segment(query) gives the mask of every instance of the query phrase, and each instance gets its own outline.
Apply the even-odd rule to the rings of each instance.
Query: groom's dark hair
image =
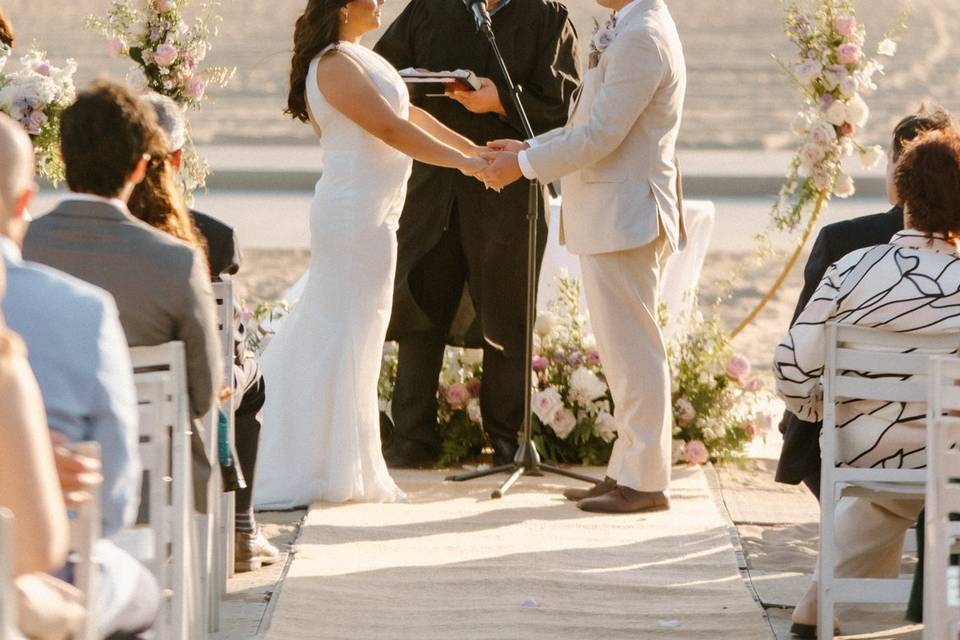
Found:
[[[114,198],[119,193],[157,136],[162,136],[153,110],[123,86],[107,80],[97,80],[87,90],[80,93],[75,103],[63,111],[60,125],[62,154],[66,170],[66,181],[72,191]]]
[[[939,107],[928,113],[926,106],[922,106],[918,113],[910,115],[902,119],[896,126],[893,133],[893,161],[898,161],[908,143],[919,137],[923,133],[933,131],[940,131],[952,128],[953,122],[949,112]]]

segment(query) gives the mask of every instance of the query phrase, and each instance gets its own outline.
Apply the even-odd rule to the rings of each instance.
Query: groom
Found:
[[[675,24],[663,0],[598,0],[601,5],[616,11],[608,25],[612,32],[599,32],[591,45],[591,67],[584,78],[583,91],[567,125],[526,141],[493,141],[487,158],[492,164],[477,177],[496,189],[525,177],[547,183],[562,177],[561,239],[580,259],[591,320],[616,409],[618,436],[604,482],[589,490],[566,492],[585,511],[615,513],[666,509],[671,460],[671,410],[669,374],[663,338],[657,320],[659,278],[666,258],[683,243],[683,231],[675,151],[686,85],[685,61]]]

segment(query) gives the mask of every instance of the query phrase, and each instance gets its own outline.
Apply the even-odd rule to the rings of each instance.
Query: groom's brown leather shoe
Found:
[[[577,506],[584,511],[600,513],[633,513],[665,510],[669,509],[669,500],[663,492],[641,492],[618,484],[613,490],[601,496],[585,499],[578,502]]]
[[[616,481],[606,476],[603,481],[587,489],[572,488],[564,491],[563,494],[568,500],[578,502],[585,499],[601,496],[615,489],[617,485]]]

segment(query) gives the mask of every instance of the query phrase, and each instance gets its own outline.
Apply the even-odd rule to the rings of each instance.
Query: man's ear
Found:
[[[34,189],[27,189],[17,199],[14,203],[13,212],[14,217],[18,219],[23,219],[34,196]]]
[[[147,170],[147,165],[150,157],[144,156],[139,161],[129,178],[129,182],[134,185],[138,185],[145,179]]]
[[[173,168],[176,172],[180,171],[182,165],[183,155],[183,149],[179,149],[173,153],[170,157],[170,161]]]

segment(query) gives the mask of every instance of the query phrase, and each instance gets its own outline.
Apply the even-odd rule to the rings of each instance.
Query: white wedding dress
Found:
[[[319,56],[311,64],[306,83],[307,100],[314,122],[321,129],[322,171],[311,207],[311,260],[302,295],[266,349],[261,363],[267,391],[255,488],[256,508],[285,509],[322,501],[394,501],[405,497],[388,473],[381,451],[377,389],[383,344],[391,311],[397,248],[396,232],[413,161],[361,128],[328,104],[317,87],[316,73]],[[341,41],[340,50],[358,63],[399,115],[408,118],[409,98],[405,85],[393,67],[371,49]]]

